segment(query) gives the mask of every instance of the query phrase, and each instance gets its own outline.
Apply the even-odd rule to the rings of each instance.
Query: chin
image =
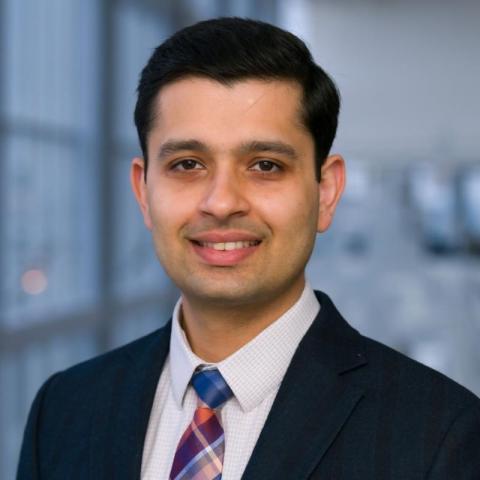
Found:
[[[250,282],[244,281],[240,282],[207,282],[210,284],[194,285],[190,284],[186,285],[178,285],[180,289],[185,295],[198,301],[206,302],[221,306],[236,306],[245,305],[258,302],[263,295],[259,292],[263,291],[258,285],[254,286]]]

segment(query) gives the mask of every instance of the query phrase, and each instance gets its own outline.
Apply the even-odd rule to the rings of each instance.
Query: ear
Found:
[[[319,214],[317,227],[317,231],[321,233],[325,232],[330,226],[338,203],[344,190],[345,184],[345,163],[343,157],[336,155],[328,156],[321,168],[321,179],[318,186],[319,190]]]
[[[143,158],[139,157],[135,157],[131,162],[130,177],[131,186],[142,213],[146,227],[150,230],[152,229],[152,225],[147,194],[147,186],[145,178],[145,162]]]

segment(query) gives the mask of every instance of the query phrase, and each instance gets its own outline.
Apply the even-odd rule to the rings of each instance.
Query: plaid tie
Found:
[[[233,394],[229,387],[217,369],[206,369],[194,373],[191,382],[198,396],[198,405],[192,421],[181,438],[175,454],[169,480],[221,480],[224,454],[224,432],[215,410],[222,406]]]

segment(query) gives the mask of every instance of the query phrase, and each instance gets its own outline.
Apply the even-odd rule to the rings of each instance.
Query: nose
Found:
[[[235,173],[229,169],[215,172],[210,178],[206,186],[205,192],[199,206],[200,209],[203,214],[212,216],[219,220],[225,220],[232,216],[241,216],[246,214],[249,210],[249,203],[247,198],[245,186]]]

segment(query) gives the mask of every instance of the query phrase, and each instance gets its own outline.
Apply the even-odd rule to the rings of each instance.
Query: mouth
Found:
[[[233,267],[241,263],[256,252],[262,242],[261,240],[250,240],[228,239],[228,241],[207,241],[195,239],[190,239],[192,248],[198,258],[206,265],[217,267]]]
[[[245,241],[237,240],[239,241],[217,242],[207,242],[192,240],[192,242],[200,247],[211,249],[218,251],[231,251],[249,248],[250,247],[254,247],[260,244],[261,240]]]

